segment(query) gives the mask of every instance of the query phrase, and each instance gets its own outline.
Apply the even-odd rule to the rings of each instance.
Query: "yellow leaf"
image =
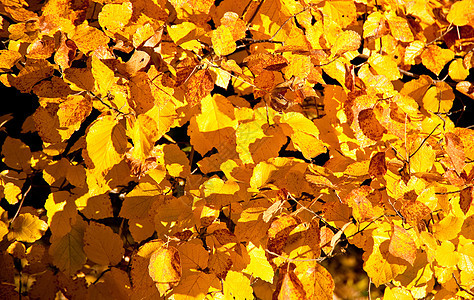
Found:
[[[105,97],[107,94],[110,88],[114,82],[114,72],[105,65],[100,59],[95,56],[92,56],[92,63],[91,61],[92,69],[92,73],[95,80],[94,85],[96,90],[100,96]]]
[[[364,254],[364,269],[372,280],[372,281],[377,287],[392,280],[399,274],[403,273],[407,267],[402,259],[395,257],[389,253],[388,247],[390,242],[386,241],[380,244],[380,249],[378,245],[374,245],[372,253],[368,254]]]
[[[32,243],[41,238],[43,234],[47,229],[48,227],[47,223],[40,219],[36,216],[29,213],[19,214],[15,220],[11,224],[10,232],[8,234],[8,239],[11,240],[21,241],[25,242]]]
[[[336,56],[341,55],[346,52],[349,51],[355,51],[359,49],[361,43],[361,39],[360,35],[356,32],[351,30],[346,30],[348,31],[343,31],[337,38],[334,44],[331,48],[331,52],[332,56]]]
[[[123,243],[121,237],[117,234],[113,232],[111,228],[96,222],[91,222],[87,227],[84,234],[84,251],[88,258],[89,259],[101,265],[117,265],[122,259],[124,252]]]
[[[389,12],[385,14],[386,18],[387,18],[392,35],[395,39],[400,41],[403,42],[412,42],[414,39],[414,37],[407,20],[408,19],[397,16],[393,10],[390,10]]]
[[[413,141],[412,140],[411,146],[409,152],[410,157],[411,155],[410,162],[410,166],[411,172],[429,172],[433,165],[435,160],[436,154],[430,145],[421,137],[420,137]]]
[[[321,265],[315,261],[309,261],[305,262],[299,262],[294,272],[298,277],[303,286],[305,291],[308,298],[313,300],[320,299],[324,299],[329,300],[333,299],[335,284],[331,274]]]
[[[132,156],[137,159],[141,160],[145,160],[149,155],[154,146],[155,141],[157,140],[158,134],[157,124],[156,124],[155,120],[144,114],[139,114],[135,120],[131,118],[128,119],[127,126],[128,135],[132,140],[133,145]]]
[[[385,56],[378,53],[372,53],[368,60],[369,63],[379,75],[384,75],[391,81],[401,78],[401,75],[398,69],[397,62],[390,57],[386,55]]]
[[[101,31],[84,23],[76,27],[70,38],[73,40],[79,49],[81,51],[85,54],[89,54],[90,52],[95,50],[101,46],[106,47],[108,42],[109,42],[109,38]]]
[[[83,249],[84,244],[83,242],[84,232],[86,228],[86,222],[78,218],[75,224],[71,227],[71,231],[59,238],[55,238],[52,235],[51,241],[51,245],[49,249],[49,253],[52,258],[53,264],[68,275],[72,275],[84,265],[87,259]]]
[[[239,157],[243,163],[259,163],[260,161],[264,161],[271,157],[277,157],[280,149],[286,142],[286,137],[280,126],[271,127],[267,125],[265,111],[265,107],[261,107],[255,114],[255,119],[256,120],[240,124],[236,131],[237,151],[239,153]]]
[[[190,164],[188,159],[185,153],[175,144],[170,144],[168,145],[164,145],[163,149],[164,157],[164,161],[167,170],[170,176],[177,177],[187,177],[191,172],[190,168]]]
[[[273,269],[267,259],[265,250],[260,246],[255,246],[251,241],[247,245],[247,251],[250,257],[250,262],[247,267],[242,271],[254,277],[258,277],[272,284],[274,273]]]
[[[246,299],[251,300],[249,299],[254,299],[252,287],[250,285],[250,279],[243,274],[239,272],[233,271],[229,271],[223,283],[223,288],[226,299],[242,299],[242,300]]]
[[[108,31],[109,31],[113,34],[119,31],[126,26],[131,18],[132,14],[132,4],[129,2],[124,2],[121,4],[107,4],[103,7],[98,16],[99,23],[101,27]]]
[[[163,192],[155,185],[149,182],[142,182],[135,187],[130,193],[128,193],[123,202],[122,207],[120,212],[120,216],[125,218],[132,219],[142,219],[148,216],[153,203],[156,199],[155,197]]]
[[[91,125],[86,136],[87,150],[87,154],[92,162],[93,168],[100,172],[105,172],[111,169],[115,165],[121,161],[127,146],[127,139],[125,135],[125,130],[121,124],[112,116],[103,116],[94,121]]]
[[[157,288],[155,283],[150,276],[148,271],[150,259],[151,256],[155,251],[160,249],[163,245],[163,241],[154,239],[144,244],[139,248],[137,253],[132,256],[131,263],[131,267],[130,276],[133,283],[133,289],[134,299],[143,299],[148,297],[155,298],[160,298],[159,292]]]
[[[4,69],[8,70],[12,68],[15,64],[16,62],[20,60],[22,56],[19,52],[11,50],[0,50],[0,69]]]
[[[178,251],[175,247],[169,246],[167,247],[162,247],[152,253],[150,259],[148,270],[150,276],[156,284],[159,291],[162,296],[170,289],[177,285],[181,278],[182,273],[180,260],[180,256]]]
[[[457,237],[462,227],[463,221],[464,221],[462,217],[458,217],[450,214],[437,223],[436,222],[433,226],[434,235],[438,240],[443,241],[451,240]]]
[[[288,124],[290,128],[286,127],[287,126],[282,127],[285,134],[289,136],[297,149],[302,152],[303,156],[307,159],[313,158],[322,153],[326,153],[326,148],[324,143],[320,140],[319,135],[320,134],[318,129],[313,122],[300,113],[294,112],[287,112],[289,113],[284,113],[280,121],[283,124]]]
[[[322,10],[323,14],[332,22],[336,24],[341,28],[345,28],[350,25],[355,21],[357,16],[355,3],[351,1],[325,1]]]
[[[221,24],[221,26],[225,26],[231,30],[233,37],[234,41],[245,38],[246,25],[245,22],[241,19],[240,18],[239,14],[238,14],[233,11],[227,11],[220,20]]]
[[[461,81],[465,79],[469,74],[469,70],[464,67],[463,61],[460,57],[451,62],[449,66],[449,75],[453,80],[457,81]]]
[[[375,39],[383,36],[389,33],[390,31],[389,26],[388,28],[388,23],[385,17],[381,12],[377,11],[370,13],[370,15],[366,18],[368,19],[364,22],[363,29],[363,37],[366,38],[370,37]]]
[[[21,191],[20,187],[16,185],[12,182],[9,182],[4,185],[4,191],[5,199],[12,205],[16,204],[22,198],[21,195]]]
[[[408,65],[415,65],[416,63],[415,59],[421,54],[423,50],[425,45],[422,41],[417,40],[412,42],[407,46],[405,50],[404,63]]]
[[[442,241],[441,245],[438,246],[435,253],[436,260],[439,265],[445,267],[450,267],[454,266],[458,263],[459,259],[459,256],[457,252],[455,252],[455,247],[453,243],[449,241]]]
[[[43,60],[27,59],[24,67],[20,68],[20,71],[16,77],[8,75],[8,79],[11,85],[23,93],[29,93],[34,86],[41,81],[53,75],[54,67],[47,60]]]
[[[179,285],[175,287],[172,291],[173,299],[179,300],[204,299],[210,290],[222,290],[221,285],[219,279],[213,274],[207,274],[203,272],[194,272],[189,275],[185,277],[184,275]]]
[[[133,44],[135,48],[137,48],[141,46],[141,45],[155,34],[155,32],[152,26],[148,23],[147,23],[137,29],[133,36]]]
[[[417,251],[416,247],[415,242],[409,232],[402,227],[394,225],[392,235],[390,240],[389,251],[394,256],[402,258],[407,261],[413,266],[415,260]]]
[[[217,56],[222,56],[227,55],[233,53],[236,49],[236,44],[234,38],[230,29],[226,26],[221,25],[217,29],[212,32],[212,42],[214,50]]]
[[[410,300],[414,299],[409,290],[406,289],[402,287],[387,287],[386,289],[385,287],[383,299],[386,300]]]
[[[452,4],[448,14],[446,17],[447,21],[457,26],[461,26],[468,25],[474,26],[474,0],[461,0],[463,1],[458,1]]]
[[[72,224],[76,223],[77,212],[75,202],[71,199],[69,191],[58,191],[50,194],[48,197],[44,206],[47,211],[48,221],[49,226],[51,231],[55,238],[63,236],[70,232]]]

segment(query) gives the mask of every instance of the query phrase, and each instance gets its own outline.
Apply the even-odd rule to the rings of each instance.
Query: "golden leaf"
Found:
[[[15,220],[11,224],[10,231],[7,236],[9,240],[23,241],[25,242],[32,243],[41,238],[48,227],[47,223],[40,219],[36,216],[29,213],[25,213],[23,214],[19,214]]]
[[[231,30],[226,26],[222,25],[212,32],[212,42],[215,53],[219,56],[223,56],[228,55],[232,53],[236,50],[236,44],[233,36]]]
[[[96,120],[89,128],[86,138],[87,145],[86,147],[88,156],[93,164],[92,167],[96,169],[100,172],[105,172],[111,169],[115,165],[121,161],[126,150],[127,142],[125,134],[125,130],[121,124],[111,116],[103,116]]]
[[[178,251],[175,247],[169,246],[167,247],[163,246],[151,254],[149,263],[148,270],[150,276],[156,284],[159,291],[162,296],[170,289],[178,284],[181,278],[182,273],[180,260],[180,256]]]
[[[229,271],[223,282],[224,297],[227,299],[253,299],[253,292],[252,288],[250,284],[250,279],[243,274],[239,272],[233,271]]]
[[[77,26],[74,31],[70,37],[74,42],[80,51],[81,51],[86,55],[102,46],[106,47],[107,43],[109,42],[109,38],[101,31],[97,29],[86,24],[82,24]]]
[[[108,31],[109,31],[113,34],[119,31],[127,25],[132,16],[132,3],[128,2],[124,2],[120,4],[107,4],[103,7],[98,16],[99,23],[101,27]]]
[[[255,277],[257,277],[270,283],[273,281],[274,272],[272,267],[267,259],[265,250],[260,246],[256,246],[250,241],[247,246],[247,251],[250,257],[250,262],[243,271],[244,272]]]
[[[464,0],[453,3],[446,17],[447,21],[457,26],[471,25],[472,27],[474,24],[474,8],[473,10],[474,2],[471,0]]]
[[[394,225],[392,231],[392,235],[390,240],[389,251],[393,256],[399,257],[407,261],[413,266],[416,256],[417,250],[414,239],[407,230],[400,226]]]

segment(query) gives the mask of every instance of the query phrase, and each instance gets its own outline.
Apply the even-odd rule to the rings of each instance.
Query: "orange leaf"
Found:
[[[409,262],[413,266],[416,256],[417,251],[415,243],[412,236],[408,232],[408,231],[401,227],[394,224],[392,231],[392,235],[390,240],[389,251],[393,256],[399,257]]]
[[[373,140],[380,140],[387,131],[380,123],[377,118],[373,110],[374,109],[367,109],[361,110],[358,116],[358,120],[360,128],[364,134],[364,135]]]
[[[470,82],[466,81],[461,81],[456,85],[456,89],[467,96],[473,99],[474,99],[474,84]]]
[[[455,54],[452,50],[447,49],[443,49],[436,45],[429,45],[423,52],[421,55],[422,62],[429,70],[438,75],[447,63],[453,59]]]
[[[414,200],[411,200],[403,202],[402,207],[399,211],[409,224],[415,227],[422,225],[419,223],[432,211],[426,205],[421,202]]]
[[[284,299],[305,299],[307,298],[305,290],[303,285],[296,275],[293,270],[295,268],[294,264],[289,265],[285,264],[280,267],[279,278],[276,289],[273,295],[273,299],[283,300]]]
[[[461,190],[460,194],[460,198],[459,203],[460,207],[464,214],[467,214],[472,204],[474,193],[474,188],[471,186]]]
[[[465,159],[464,147],[462,141],[455,133],[451,132],[445,133],[446,145],[446,151],[452,162],[453,162],[454,168],[458,174],[461,174],[465,166],[466,166]]]

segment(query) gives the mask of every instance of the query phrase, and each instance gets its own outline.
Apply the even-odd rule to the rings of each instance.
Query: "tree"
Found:
[[[12,115],[2,115],[2,154],[0,228],[2,256],[1,299],[22,296],[54,300],[58,293],[69,299],[160,299],[221,299],[332,299],[336,282],[321,262],[332,260],[350,244],[363,249],[364,269],[374,286],[385,286],[384,299],[457,298],[474,296],[472,209],[474,173],[474,130],[455,126],[464,110],[452,108],[474,97],[472,80],[474,21],[474,4],[472,0],[454,2],[420,1],[416,2],[275,0],[238,2],[194,0],[86,1],[52,0],[44,2],[1,0],[0,81],[6,86],[34,96],[35,111],[26,116],[19,135],[12,134],[7,124],[16,120]],[[39,182],[48,189],[44,202],[38,195]]]

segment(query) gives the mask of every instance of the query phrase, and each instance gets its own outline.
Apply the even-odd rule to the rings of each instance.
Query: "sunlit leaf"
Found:
[[[127,146],[127,142],[125,134],[125,130],[119,122],[111,116],[104,116],[95,121],[90,127],[86,137],[87,147],[87,153],[94,167],[99,171],[104,172],[109,170],[116,164],[120,162]]]
[[[29,213],[19,214],[16,219],[12,222],[10,230],[7,237],[11,240],[23,241],[25,242],[32,243],[41,238],[43,234],[48,228],[47,223],[40,219],[36,216]]]
[[[177,249],[173,247],[162,247],[151,254],[148,270],[150,276],[156,283],[158,289],[163,296],[169,289],[178,284],[182,273],[180,261],[180,257]]]

